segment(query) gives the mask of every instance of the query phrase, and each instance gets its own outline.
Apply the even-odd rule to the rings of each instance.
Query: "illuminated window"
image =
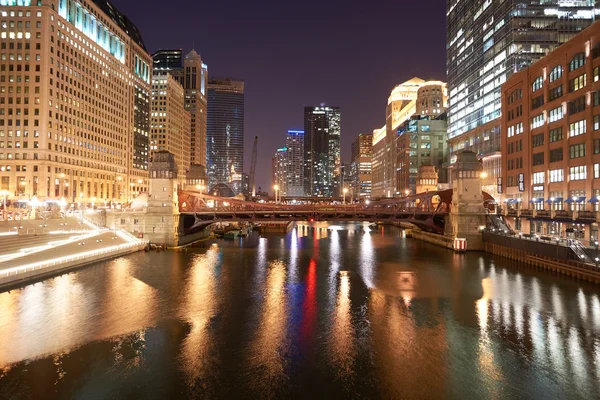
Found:
[[[569,71],[572,71],[581,67],[585,64],[585,60],[586,60],[584,52],[579,52],[581,53],[576,54],[571,60],[569,64]]]
[[[549,77],[549,82],[552,82],[562,77],[563,71],[563,69],[561,65],[558,65],[551,70]]]

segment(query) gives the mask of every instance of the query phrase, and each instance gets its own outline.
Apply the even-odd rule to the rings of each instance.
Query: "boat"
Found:
[[[224,234],[224,238],[227,239],[232,240],[238,237],[239,237],[241,232],[238,230],[233,230]]]

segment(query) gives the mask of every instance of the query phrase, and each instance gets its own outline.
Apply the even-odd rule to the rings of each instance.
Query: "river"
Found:
[[[371,230],[364,224],[320,224],[300,225],[286,236],[251,236],[233,241],[218,240],[187,252],[157,252],[139,253],[86,267],[77,271],[0,294],[0,398],[26,399],[77,398],[92,399],[121,398],[173,399],[178,398],[420,398],[427,399],[596,398],[600,392],[600,287],[530,269],[523,265],[482,253],[459,254],[405,237],[400,229],[387,227]]]

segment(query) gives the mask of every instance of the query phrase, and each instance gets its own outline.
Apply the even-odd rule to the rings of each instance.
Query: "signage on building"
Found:
[[[536,185],[538,186],[533,186],[533,191],[544,191],[544,186],[542,185]]]
[[[503,192],[502,181],[502,177],[498,177],[497,180],[497,193],[502,194]]]
[[[524,178],[524,174],[523,173],[519,173],[521,174],[518,174],[518,188],[519,192],[524,192],[525,190]]]

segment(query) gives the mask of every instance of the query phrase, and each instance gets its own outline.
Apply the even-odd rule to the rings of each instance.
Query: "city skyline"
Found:
[[[209,66],[209,77],[217,75],[238,77],[246,82],[244,165],[249,166],[254,135],[259,137],[258,159],[271,159],[276,149],[285,139],[287,129],[303,129],[303,107],[322,103],[340,106],[345,115],[341,143],[342,162],[350,162],[352,140],[359,134],[380,127],[385,117],[386,98],[396,85],[415,76],[428,80],[445,80],[445,7],[442,1],[434,8],[422,3],[383,2],[378,8],[364,8],[360,2],[289,4],[270,5],[267,12],[251,8],[246,2],[193,4],[173,2],[170,7],[151,0],[143,7],[131,0],[115,0],[114,4],[138,26],[150,53],[163,49],[183,48],[184,55],[194,48]],[[319,17],[318,27],[299,34],[297,30],[287,29],[290,19],[297,21],[310,17],[313,6],[323,10],[322,15],[337,15],[342,18],[325,21],[325,17]],[[419,40],[407,36],[397,37],[395,17],[401,13],[412,13],[418,17],[405,21],[405,30],[419,32]],[[271,163],[257,163],[257,187],[270,191]],[[338,39],[339,43],[334,52],[323,38],[329,35]],[[165,21],[179,21],[166,31],[154,29]],[[420,62],[406,63],[407,53],[420,53]],[[397,47],[399,51],[391,53],[388,49],[392,36]],[[197,15],[212,15],[202,19],[200,26],[195,20]],[[427,24],[428,29],[422,29],[421,24]],[[359,46],[363,53],[355,52]],[[239,62],[245,58],[252,62]],[[386,62],[373,62],[381,58]]]

